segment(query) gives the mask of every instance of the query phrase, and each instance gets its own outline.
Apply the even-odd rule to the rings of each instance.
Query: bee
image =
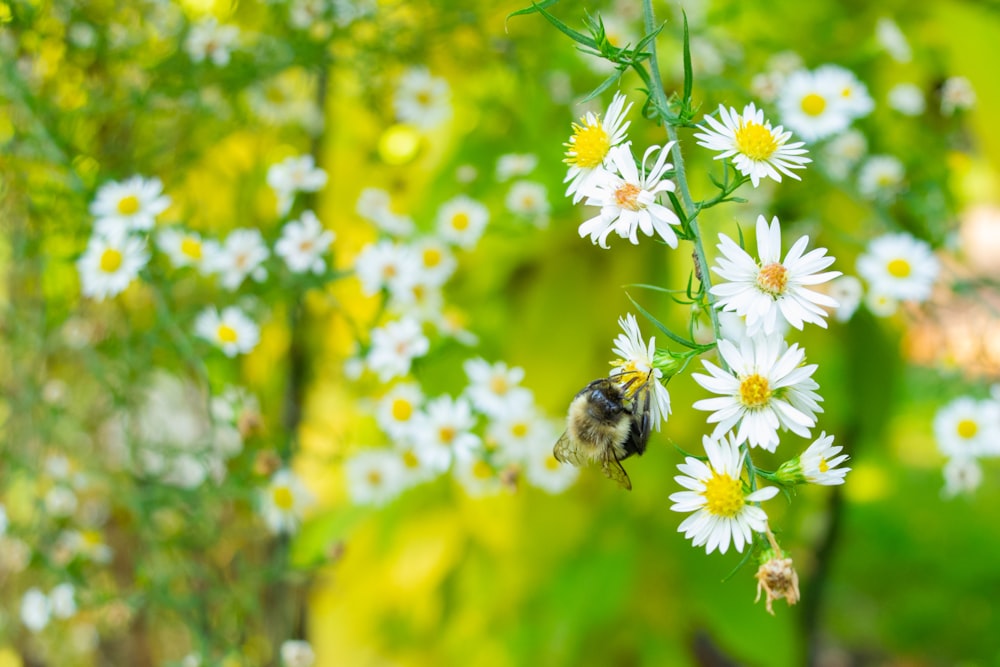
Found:
[[[569,406],[566,430],[554,446],[553,453],[558,461],[578,466],[599,462],[605,476],[618,482],[621,487],[631,491],[631,480],[620,462],[634,454],[642,455],[646,449],[651,429],[650,382],[653,376],[651,371],[647,374],[638,372],[623,384],[619,383],[622,376],[601,378],[589,383],[574,397]],[[633,384],[641,381],[640,385],[630,392]]]

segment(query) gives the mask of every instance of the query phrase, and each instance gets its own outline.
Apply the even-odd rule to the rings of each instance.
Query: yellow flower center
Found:
[[[439,438],[444,444],[449,444],[453,441],[457,434],[456,428],[449,426],[444,426],[439,428]]]
[[[545,468],[551,471],[557,470],[560,466],[559,462],[554,456],[550,454],[545,460]]]
[[[217,329],[217,338],[222,343],[235,343],[238,339],[238,335],[235,329],[225,324],[220,324]]]
[[[523,422],[519,422],[512,425],[511,430],[512,435],[517,438],[524,438],[528,433],[529,429],[527,424]]]
[[[959,436],[964,439],[974,438],[978,431],[978,425],[973,419],[963,419],[957,425],[956,430]]]
[[[299,243],[299,248],[300,252],[304,253],[308,253],[313,250],[314,244],[312,240],[306,240]]]
[[[767,160],[777,150],[778,145],[771,131],[764,126],[752,121],[745,124],[741,122],[740,126],[735,133],[735,141],[737,149],[743,154],[754,160]]]
[[[826,459],[821,457],[818,466],[818,471],[825,474],[829,469],[829,465]]]
[[[413,412],[413,405],[408,400],[401,398],[395,398],[391,407],[391,413],[394,420],[402,422],[409,420]]]
[[[443,261],[443,254],[438,248],[426,248],[423,252],[422,257],[424,266],[427,268],[432,268],[437,266]]]
[[[757,285],[763,291],[775,296],[783,294],[786,288],[788,279],[788,269],[779,263],[772,263],[761,268],[757,277]]]
[[[619,207],[633,211],[637,211],[644,207],[638,201],[638,197],[642,190],[634,184],[629,183],[625,183],[615,191],[615,200]]]
[[[744,496],[741,483],[725,474],[714,473],[713,477],[705,482],[706,487],[703,495],[706,501],[705,507],[708,512],[714,515],[727,518],[732,518],[738,515],[745,504]]]
[[[842,89],[841,94],[842,98],[846,99],[851,97],[853,93],[853,91],[851,87],[846,87]]]
[[[407,468],[412,469],[419,467],[420,463],[420,460],[412,450],[406,450],[402,456],[402,460],[404,464]]]
[[[509,389],[508,383],[505,377],[501,375],[495,375],[490,380],[490,389],[494,394],[501,395],[506,394]]]
[[[96,547],[103,544],[103,539],[102,535],[99,531],[91,529],[92,530],[85,530],[80,532],[81,539],[85,546],[92,547]]]
[[[275,506],[282,511],[290,511],[294,505],[294,495],[288,486],[277,486],[272,491],[272,499]]]
[[[811,116],[819,116],[825,109],[826,105],[826,101],[821,95],[814,93],[809,93],[801,99],[801,108],[803,112]]]
[[[911,272],[911,264],[905,259],[901,258],[897,258],[889,261],[886,267],[889,274],[896,278],[905,278],[909,276]]]
[[[383,481],[383,477],[381,473],[377,470],[369,470],[367,473],[366,478],[368,482],[371,486],[380,486]]]
[[[466,230],[469,226],[470,222],[469,214],[462,212],[453,215],[451,222],[452,226],[455,230],[462,231]]]
[[[202,257],[202,245],[201,241],[193,237],[185,237],[181,242],[180,247],[181,253],[194,260],[200,260]]]
[[[742,404],[749,408],[758,408],[767,404],[772,394],[767,379],[758,374],[754,374],[742,379],[740,386],[740,399]]]
[[[610,138],[601,124],[596,121],[594,125],[587,124],[585,120],[582,125],[573,124],[573,136],[570,143],[565,144],[569,149],[563,162],[582,169],[594,168],[600,165],[606,156],[611,146]]]
[[[108,248],[102,253],[99,264],[101,271],[108,273],[112,273],[118,270],[122,264],[123,258],[122,253],[116,249]]]
[[[483,460],[477,460],[472,469],[472,473],[475,478],[480,480],[489,479],[494,476],[494,472],[491,466]]]
[[[140,202],[137,196],[133,195],[127,195],[119,200],[117,207],[118,212],[122,215],[130,216],[136,214],[140,208]]]

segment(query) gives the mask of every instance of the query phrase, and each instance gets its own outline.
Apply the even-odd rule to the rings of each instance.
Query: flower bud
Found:
[[[796,457],[781,464],[776,472],[776,481],[785,486],[792,486],[807,483],[808,481],[803,471],[800,457]]]
[[[678,373],[684,366],[691,354],[678,354],[670,350],[658,349],[654,352],[653,361],[653,367],[661,371],[663,375],[662,380],[665,381]]]
[[[758,582],[757,596],[755,602],[759,602],[762,591],[766,593],[766,608],[769,614],[774,615],[772,604],[774,600],[784,598],[790,606],[796,604],[799,598],[798,577],[791,558],[785,558],[780,549],[767,548],[763,551],[761,557],[761,563],[755,576]]]

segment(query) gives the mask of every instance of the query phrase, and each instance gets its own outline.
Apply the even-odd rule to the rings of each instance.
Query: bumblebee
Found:
[[[654,375],[639,373],[621,384],[621,376],[596,379],[585,386],[571,401],[568,412],[566,430],[554,446],[553,454],[558,461],[578,466],[600,462],[603,473],[626,490],[631,490],[631,480],[620,462],[633,455],[642,455],[646,448],[651,428],[650,381]],[[633,389],[636,382],[641,384]]]

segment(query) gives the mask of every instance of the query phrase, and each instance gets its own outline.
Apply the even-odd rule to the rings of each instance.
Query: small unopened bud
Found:
[[[785,558],[781,550],[767,549],[762,554],[761,563],[755,576],[758,582],[757,596],[755,602],[759,602],[762,592],[766,593],[766,608],[768,613],[774,616],[773,605],[773,600],[785,598],[789,606],[796,604],[799,598],[798,577],[791,558]]]
[[[676,375],[683,367],[690,355],[682,354],[677,354],[670,350],[657,349],[654,354],[653,359],[653,367],[662,372],[662,378],[664,381]]]
[[[807,483],[809,481],[804,474],[800,457],[796,457],[781,464],[776,472],[776,481],[785,486],[790,486]]]

